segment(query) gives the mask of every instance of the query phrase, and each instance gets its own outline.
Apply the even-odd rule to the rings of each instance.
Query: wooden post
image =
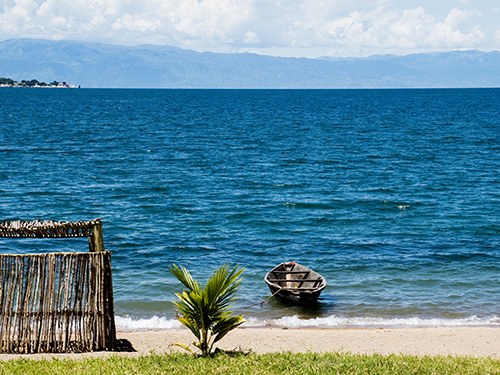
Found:
[[[91,236],[89,238],[89,251],[92,252],[101,252],[105,251],[104,246],[103,238],[102,223],[101,222],[97,223],[93,226],[93,232]]]

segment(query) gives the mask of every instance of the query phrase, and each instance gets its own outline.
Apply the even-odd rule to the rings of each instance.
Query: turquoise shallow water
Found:
[[[321,326],[394,325],[500,325],[500,224],[499,220],[500,186],[500,89],[422,90],[47,90],[0,88],[0,220],[34,219],[79,220],[102,218],[106,248],[112,251],[115,304],[118,326],[124,328],[176,327],[172,302],[180,286],[167,269],[173,263],[184,265],[203,281],[221,263],[240,264],[246,268],[235,309],[249,317],[249,325]],[[245,309],[271,295],[262,279],[272,266],[291,259],[314,269],[326,277],[328,285],[318,306],[308,309],[285,306],[275,301]],[[61,251],[86,251],[86,240],[1,240],[1,253]]]

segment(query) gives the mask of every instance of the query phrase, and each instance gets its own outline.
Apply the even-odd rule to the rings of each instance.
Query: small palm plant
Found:
[[[238,265],[231,270],[228,265],[220,266],[209,279],[204,288],[194,279],[186,268],[174,266],[169,268],[173,274],[186,288],[182,294],[176,293],[179,300],[174,303],[179,314],[175,317],[192,332],[199,341],[192,343],[201,350],[203,356],[211,355],[214,344],[220,340],[230,331],[236,328],[244,322],[243,316],[232,316],[228,308],[233,303],[238,286],[242,279],[240,277],[245,268],[238,270]],[[181,343],[176,344],[191,352],[189,347]]]

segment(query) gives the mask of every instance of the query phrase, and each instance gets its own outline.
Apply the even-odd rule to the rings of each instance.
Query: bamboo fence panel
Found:
[[[56,253],[33,255],[0,255],[0,352],[19,353],[58,352],[85,352],[99,350],[113,350],[116,338],[114,318],[112,288],[111,255],[109,251],[82,253]]]

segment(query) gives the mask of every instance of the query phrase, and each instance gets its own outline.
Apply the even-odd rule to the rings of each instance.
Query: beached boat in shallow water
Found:
[[[297,305],[310,305],[315,303],[322,291],[326,286],[326,279],[318,273],[310,269],[295,262],[283,262],[267,273],[265,280],[271,291],[276,297],[286,303]]]

